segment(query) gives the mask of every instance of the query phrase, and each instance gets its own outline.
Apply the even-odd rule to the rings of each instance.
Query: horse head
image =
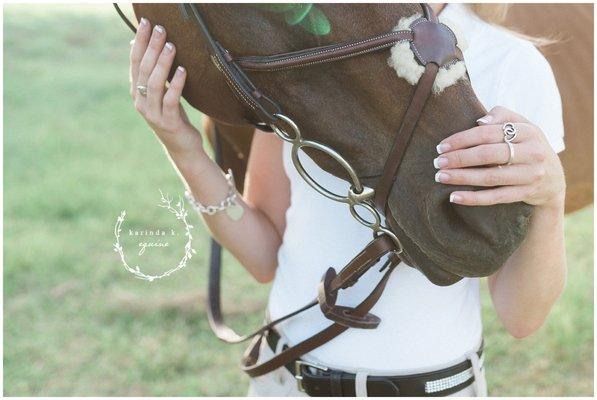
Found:
[[[427,101],[409,143],[390,191],[387,206],[390,227],[404,247],[404,257],[408,264],[420,270],[433,282],[440,285],[452,284],[463,277],[488,276],[500,268],[525,237],[532,208],[522,203],[477,207],[456,205],[449,202],[450,192],[471,188],[442,185],[434,181],[433,159],[437,156],[436,145],[443,139],[458,131],[470,129],[485,112],[464,71],[442,87],[437,87]],[[309,67],[274,71],[245,71],[257,88],[275,100],[299,127],[303,138],[319,141],[334,149],[350,163],[366,186],[376,188],[406,110],[415,91],[416,71],[406,71],[400,57],[403,51],[396,47],[391,52],[386,50]],[[404,29],[421,11],[421,6],[412,4],[317,4],[309,9],[281,12],[251,4],[197,4],[211,33],[223,47],[236,56],[277,54],[352,40],[392,31],[400,24]],[[187,67],[188,76],[183,95],[192,106],[213,118],[226,124],[245,125],[256,117],[233,93],[221,72],[210,58],[205,37],[195,23],[175,4],[135,4],[134,8],[137,18],[144,17],[165,27],[169,40],[177,46],[175,64]],[[321,168],[346,180],[345,170],[324,154],[314,149],[306,149],[307,153]]]

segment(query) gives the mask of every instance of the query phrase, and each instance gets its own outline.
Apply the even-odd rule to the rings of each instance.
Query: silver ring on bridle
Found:
[[[382,224],[380,214],[374,206],[372,202],[375,193],[374,189],[363,186],[356,172],[349,162],[333,149],[319,142],[303,139],[301,136],[300,130],[294,121],[285,115],[277,113],[273,115],[287,126],[292,129],[292,133],[287,132],[278,126],[272,124],[271,127],[275,134],[283,140],[292,144],[291,155],[293,163],[299,174],[311,187],[324,196],[337,202],[348,204],[351,214],[358,222],[372,230],[375,235],[387,234],[393,240],[397,247],[396,254],[402,253],[403,249],[401,242],[393,232]],[[347,173],[352,183],[349,188],[347,195],[340,195],[332,192],[325,188],[312,178],[305,169],[299,157],[299,150],[309,147],[320,151],[334,159]],[[357,210],[357,207],[367,210],[371,216],[373,220],[368,220],[362,217]]]

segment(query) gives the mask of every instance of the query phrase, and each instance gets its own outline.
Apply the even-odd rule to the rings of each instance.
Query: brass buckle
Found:
[[[300,392],[306,392],[306,391],[303,385],[302,366],[306,366],[311,367],[323,371],[328,371],[329,368],[321,365],[305,361],[300,359],[295,361],[295,377],[297,381],[297,387]]]

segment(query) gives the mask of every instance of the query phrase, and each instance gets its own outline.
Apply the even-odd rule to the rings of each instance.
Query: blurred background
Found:
[[[127,224],[165,229],[177,226],[174,217],[158,209],[159,189],[174,195],[182,195],[183,187],[152,132],[134,110],[128,94],[128,50],[132,35],[109,5],[26,5],[4,4],[4,396],[245,396],[249,379],[237,368],[245,345],[227,345],[218,341],[209,330],[204,309],[208,250],[208,236],[196,214],[190,214],[197,253],[186,267],[169,278],[151,283],[136,279],[125,271],[113,249],[115,220],[123,209],[127,209]],[[569,274],[567,288],[542,330],[520,342],[506,335],[492,309],[483,284],[488,386],[492,396],[593,396],[593,209],[592,204],[566,216],[566,233]],[[224,308],[232,324],[242,332],[261,323],[269,287],[253,282],[232,257],[224,257]],[[152,253],[151,263],[156,272],[179,257],[177,252]],[[188,109],[195,124],[201,123],[198,112]]]

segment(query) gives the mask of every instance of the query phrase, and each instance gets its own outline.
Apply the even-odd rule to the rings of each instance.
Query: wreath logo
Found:
[[[178,201],[175,205],[172,204],[174,200],[168,194],[164,195],[160,189],[161,199],[157,207],[165,208],[177,218],[183,224],[187,241],[184,247],[184,254],[176,266],[159,275],[149,275],[142,272],[139,264],[131,267],[127,262],[124,252],[124,248],[120,241],[122,228],[126,215],[126,210],[122,211],[116,221],[114,229],[114,233],[116,240],[113,246],[114,250],[120,257],[125,269],[137,278],[149,281],[149,282],[166,277],[183,268],[196,252],[192,247],[192,239],[191,230],[194,226],[189,224],[187,220],[188,212],[184,207],[184,203],[180,195]]]

